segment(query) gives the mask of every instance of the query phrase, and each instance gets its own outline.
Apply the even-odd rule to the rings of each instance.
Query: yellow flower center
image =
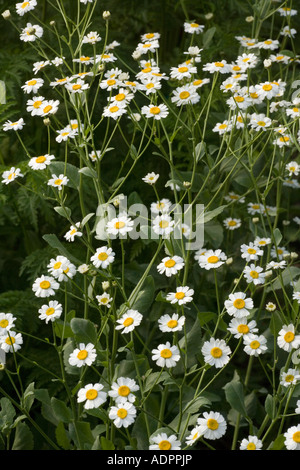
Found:
[[[169,226],[169,222],[166,220],[161,220],[159,223],[160,228],[161,228],[163,229],[168,227]]]
[[[149,33],[144,36],[148,39],[152,39],[154,37],[154,33]]]
[[[221,349],[217,347],[215,347],[211,349],[211,355],[215,358],[220,358],[222,355],[223,354]]]
[[[77,90],[81,89],[81,85],[79,84],[74,84],[72,87],[72,89],[76,91]]]
[[[247,448],[247,450],[256,450],[256,447],[254,443],[253,442],[249,442],[251,443],[248,443]]]
[[[79,360],[83,360],[87,358],[88,354],[89,353],[85,350],[80,350],[78,354],[77,353],[77,357]]]
[[[216,421],[218,420],[212,419],[208,419],[207,423],[207,427],[211,430],[217,430],[219,426],[218,422]]]
[[[171,320],[167,322],[167,326],[172,329],[176,327],[178,324],[177,320],[173,320],[175,319]]]
[[[196,23],[195,23],[191,23],[190,26],[194,28],[196,28],[200,25]]]
[[[166,440],[162,440],[159,444],[159,446],[158,444],[160,450],[164,450],[164,451],[172,449],[171,448],[171,444],[170,442]]]
[[[97,398],[98,394],[97,390],[93,389],[89,389],[86,393],[86,399],[89,400],[95,400],[93,399]]]
[[[29,86],[33,86],[37,84],[37,80],[33,79],[33,80],[28,81],[27,85]]]
[[[250,92],[250,97],[253,99],[257,99],[259,95],[255,92],[251,93]]]
[[[112,79],[108,79],[107,81],[107,85],[111,86],[115,84],[116,84],[116,80]]]
[[[123,101],[125,99],[125,95],[124,93],[120,93],[115,96],[115,100],[119,101]]]
[[[248,248],[247,252],[250,254],[254,254],[258,251],[256,249],[252,248]]]
[[[253,340],[250,344],[251,349],[255,349],[255,350],[259,348],[260,344],[260,342],[256,340]]]
[[[264,86],[262,87],[264,91],[269,91],[273,89],[271,88],[273,88],[271,84],[264,84],[266,85],[262,85]]]
[[[232,220],[231,219],[228,223],[229,226],[236,226],[237,225],[236,221]]]
[[[130,394],[130,388],[128,386],[124,385],[122,386],[120,386],[118,390],[118,394],[121,396],[126,397]]]
[[[227,124],[224,124],[224,123],[220,125],[219,128],[221,130],[225,129],[226,127],[227,129]]]
[[[122,408],[118,410],[117,413],[117,414],[119,418],[124,419],[126,418],[128,413],[126,409]]]
[[[104,261],[108,258],[108,254],[106,252],[102,252],[98,254],[98,258],[100,261]]]
[[[218,262],[219,261],[219,257],[214,255],[213,255],[209,257],[208,256],[207,262],[211,264],[214,264]]]
[[[250,273],[250,275],[253,279],[257,279],[259,276],[257,272],[258,271],[251,270],[253,271],[250,271],[249,275]]]
[[[15,338],[13,337],[7,337],[5,341],[7,345],[8,344],[9,345],[13,345],[15,342]]]
[[[295,334],[294,333],[290,331],[291,332],[287,332],[284,336],[284,340],[288,343],[289,343],[293,341],[295,337]]]
[[[193,83],[194,87],[195,86],[202,84],[203,80],[199,79],[200,80],[195,80]]]
[[[297,443],[300,443],[300,431],[298,431],[294,433],[292,439],[293,437],[293,441]]]
[[[233,71],[237,71],[241,70],[241,67],[237,65],[233,66],[232,69]]]
[[[234,96],[235,101],[239,103],[244,101],[244,97],[240,96],[236,96],[235,98]]]
[[[53,107],[51,105],[47,105],[44,109],[43,112],[46,113],[50,112],[51,111]]]
[[[169,259],[171,260],[167,260],[164,264],[165,264],[165,267],[170,268],[174,267],[176,263],[173,259]]]
[[[0,326],[1,328],[5,328],[7,327],[9,323],[7,319],[4,319],[0,321]]]
[[[129,317],[128,318],[127,317],[123,323],[124,326],[127,327],[133,324],[134,321],[133,318]]]
[[[190,95],[191,94],[187,91],[184,91],[179,94],[180,99],[183,99],[181,100],[187,99]]]
[[[50,316],[54,314],[55,313],[55,309],[53,307],[49,307],[46,311],[45,314],[48,316]]]
[[[293,108],[293,112],[297,112],[295,113],[299,112],[299,108],[295,107]]]
[[[146,86],[147,89],[150,89],[154,87],[154,84],[152,83],[148,83]]]
[[[56,185],[60,185],[62,183],[62,179],[59,178],[55,180],[54,183]]]
[[[37,101],[34,102],[33,105],[34,108],[37,109],[42,105],[42,101],[37,100]]]
[[[109,108],[109,110],[111,113],[115,113],[118,112],[119,108],[118,106],[113,106]]]
[[[125,227],[125,222],[121,221],[119,221],[115,223],[115,228],[117,229],[121,229]]]
[[[248,326],[244,324],[240,324],[239,326],[238,324],[237,331],[242,334],[247,334],[249,332],[249,328]]]
[[[151,107],[149,111],[151,114],[158,115],[161,111],[159,107],[155,106]]]
[[[165,359],[171,358],[172,357],[172,353],[171,350],[166,348],[166,349],[161,350],[160,354],[162,358],[163,357]]]
[[[267,40],[263,42],[267,45],[271,45],[272,43],[272,41],[271,40]]]
[[[242,299],[237,299],[233,302],[233,306],[238,309],[241,309],[245,307],[245,301]]]
[[[216,62],[213,64],[217,67],[219,67],[223,68],[224,66],[225,65],[221,62]]]
[[[22,9],[25,9],[28,5],[29,7],[29,2],[23,2],[21,6]]]
[[[39,163],[44,163],[46,161],[46,157],[44,156],[40,156],[38,157],[37,157],[35,161],[37,162],[35,163],[41,164]]]
[[[188,72],[188,67],[186,67],[182,66],[184,67],[179,67],[178,70],[179,73],[183,73]]]
[[[263,127],[267,124],[263,121],[258,121],[257,124],[262,127]]]
[[[40,283],[40,287],[43,289],[48,289],[50,286],[51,285],[49,281],[45,280]]]
[[[175,297],[176,299],[180,300],[184,298],[185,297],[185,293],[183,292],[176,292]]]
[[[282,138],[281,136],[279,140],[282,142],[286,142],[289,141],[289,137],[287,136],[282,136]]]
[[[61,267],[62,263],[60,262],[56,262],[53,266],[54,269],[59,269]]]
[[[285,380],[286,382],[291,383],[294,379],[294,375],[290,374],[288,374],[287,376],[286,374]]]

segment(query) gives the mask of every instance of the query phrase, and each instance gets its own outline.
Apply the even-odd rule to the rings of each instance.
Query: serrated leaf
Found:
[[[78,342],[82,342],[86,344],[91,342],[94,346],[97,342],[97,332],[95,326],[90,320],[81,318],[73,318],[70,323],[71,328],[74,334],[76,339]]]

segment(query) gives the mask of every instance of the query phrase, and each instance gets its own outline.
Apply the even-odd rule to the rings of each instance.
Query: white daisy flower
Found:
[[[223,224],[226,228],[230,230],[234,230],[240,227],[241,225],[241,219],[233,218],[230,217],[223,220]]]
[[[59,78],[58,80],[57,77],[54,81],[50,82],[50,86],[54,88],[58,86],[66,85],[71,79],[72,78],[66,77],[62,77],[64,78]]]
[[[286,170],[289,172],[289,176],[296,175],[294,176],[298,176],[300,171],[300,166],[297,162],[293,161],[292,161],[285,165]]]
[[[253,245],[261,246],[259,247],[264,246],[265,246],[271,243],[271,239],[267,237],[266,238],[256,237],[253,243],[255,244]]]
[[[127,402],[133,403],[136,399],[134,392],[138,391],[139,387],[133,379],[125,377],[119,377],[116,381],[112,383],[111,388],[108,392],[108,395],[114,399],[115,403],[122,403]]]
[[[252,242],[251,241],[248,245],[244,244],[242,244],[240,248],[242,253],[241,257],[247,261],[251,261],[259,259],[260,256],[263,256],[264,253],[262,249],[261,249],[256,245]]]
[[[273,258],[277,258],[280,260],[281,260],[287,255],[289,255],[289,251],[284,247],[280,246],[274,247],[276,246],[273,246],[270,253]]]
[[[144,79],[139,87],[139,89],[145,92],[146,94],[147,95],[155,93],[162,88],[162,86],[161,81],[157,78],[151,75],[152,76],[147,77]]]
[[[102,391],[103,385],[98,383],[94,384],[90,383],[84,387],[79,390],[77,396],[77,403],[84,403],[84,408],[87,409],[99,408],[107,399],[107,393]]]
[[[25,93],[29,94],[30,93],[37,93],[37,92],[41,86],[42,87],[44,83],[44,80],[41,78],[33,78],[35,79],[27,80],[25,83],[25,84],[21,86],[21,87]]]
[[[245,267],[243,271],[245,279],[246,279],[248,283],[249,283],[253,282],[255,285],[262,284],[265,282],[266,273],[263,272],[263,268],[252,263],[251,265]]]
[[[17,121],[13,121],[13,122],[9,120],[4,123],[3,127],[3,131],[13,130],[15,131],[22,130],[25,124],[23,118],[21,118]]]
[[[293,29],[295,28],[290,28],[287,24],[286,26],[284,26],[280,33],[281,35],[289,37],[294,38],[297,33],[297,30]]]
[[[240,292],[236,293],[231,293],[229,296],[229,300],[226,300],[224,304],[228,314],[237,318],[248,317],[250,314],[249,310],[253,309],[254,305],[253,300],[249,297],[247,298],[245,292]]]
[[[224,264],[227,259],[227,256],[219,249],[215,250],[206,250],[204,254],[199,256],[198,261],[200,267],[206,269],[206,270],[215,269],[219,267]]]
[[[43,117],[44,117],[50,114],[55,114],[58,110],[60,102],[59,100],[45,100],[38,109],[38,111],[37,115]]]
[[[264,131],[269,127],[272,125],[272,120],[262,113],[258,114],[256,113],[254,113],[250,115],[250,124],[251,128],[257,131],[263,130]]]
[[[75,94],[76,93],[81,93],[89,88],[89,84],[84,82],[82,79],[78,79],[74,82],[68,82],[65,84],[65,88],[71,93]]]
[[[259,96],[261,96],[263,99],[266,98],[269,100],[275,97],[279,92],[279,86],[274,83],[268,82],[264,82],[257,85],[255,85],[255,89]]]
[[[2,183],[6,184],[6,185],[10,183],[19,177],[24,177],[19,168],[12,167],[10,170],[7,170],[2,173]]]
[[[109,308],[111,307],[111,303],[113,300],[113,298],[106,292],[105,292],[100,295],[96,295],[96,299],[97,299],[99,305],[103,305]]]
[[[42,170],[46,168],[48,168],[47,167],[55,157],[54,155],[45,154],[40,156],[31,158],[29,162],[28,163],[29,167],[34,170]]]
[[[186,33],[193,34],[197,34],[202,33],[204,29],[204,25],[201,25],[195,22],[184,22],[184,30]]]
[[[37,3],[37,1],[35,0],[27,0],[29,1],[24,1],[16,4],[16,11],[18,15],[22,16],[28,12],[32,10],[36,7]]]
[[[253,320],[249,322],[248,322],[246,317],[240,317],[242,318],[234,317],[236,318],[232,318],[230,322],[228,327],[228,331],[234,335],[234,337],[238,339],[247,335],[256,333],[258,332],[258,328],[256,328],[256,322]]]
[[[23,338],[21,334],[22,333],[17,333],[13,331],[8,331],[7,333],[0,336],[0,344],[1,348],[5,353],[17,351],[17,350],[21,349],[21,345],[23,344]]]
[[[152,350],[152,360],[156,362],[156,364],[160,367],[165,367],[170,368],[174,367],[179,360],[180,360],[180,355],[179,350],[176,345],[172,346],[171,346],[170,342],[166,342],[166,344],[160,344],[157,348]]]
[[[150,41],[139,43],[138,43],[136,48],[136,52],[140,54],[147,54],[148,52],[155,53],[156,51],[159,47],[159,41],[155,39]]]
[[[262,442],[261,440],[256,437],[258,436],[249,435],[248,438],[243,438],[240,444],[239,450],[261,450],[263,446]]]
[[[151,185],[155,184],[159,177],[159,174],[153,173],[155,172],[151,172],[141,179],[146,183]]]
[[[170,304],[178,303],[178,305],[183,305],[192,301],[193,301],[194,290],[190,288],[187,286],[180,286],[176,288],[176,292],[172,292],[167,294],[166,299],[172,303]]]
[[[147,118],[152,118],[156,120],[158,120],[163,119],[167,117],[169,113],[167,106],[165,104],[155,105],[151,104],[148,106],[142,106],[141,111],[142,114]]]
[[[27,101],[27,106],[26,110],[31,113],[32,116],[39,115],[40,109],[44,102],[45,98],[42,96],[37,96]]]
[[[220,74],[230,73],[230,65],[228,64],[226,60],[221,60],[219,61],[213,62],[205,64],[203,67],[203,71],[207,71],[211,73],[219,72]]]
[[[55,295],[55,290],[59,289],[59,283],[51,276],[42,275],[42,276],[37,278],[34,282],[32,286],[33,291],[37,297],[42,297],[42,298],[50,296]]]
[[[151,208],[150,206],[151,213],[159,214],[160,213],[169,213],[171,209],[172,204],[170,200],[166,198],[162,198],[161,200],[151,203]]]
[[[262,335],[249,334],[249,335],[243,337],[244,346],[244,350],[248,355],[252,356],[257,356],[266,352],[267,350],[267,339]]]
[[[176,274],[180,270],[184,267],[184,261],[182,257],[176,255],[172,257],[164,257],[161,262],[157,267],[157,269],[160,274],[164,274],[168,277],[169,277]]]
[[[97,32],[92,31],[83,37],[82,43],[85,44],[85,43],[94,45],[95,44],[100,41],[101,41],[101,38]]]
[[[277,11],[280,15],[281,16],[293,16],[297,15],[298,11],[289,7],[281,7],[277,9]]]
[[[280,381],[280,385],[285,386],[283,387],[288,387],[292,385],[296,385],[299,381],[300,379],[300,375],[298,370],[293,368],[289,368],[287,371],[283,371],[281,374]]]
[[[80,368],[86,365],[88,366],[92,365],[95,361],[97,356],[96,350],[93,344],[89,342],[86,346],[84,343],[80,343],[78,348],[75,348],[71,354],[70,355],[68,361],[71,366],[75,366],[79,368]]]
[[[127,312],[122,315],[122,317],[117,320],[118,325],[116,326],[116,330],[122,330],[121,332],[122,334],[126,334],[134,330],[136,326],[139,326],[143,318],[142,314],[138,312],[139,311],[132,309],[128,309]]]
[[[20,39],[21,40],[25,42],[33,42],[37,39],[42,37],[44,31],[42,27],[38,25],[32,25],[31,23],[27,23],[26,27],[21,30]]]
[[[119,214],[119,216],[114,218],[106,224],[106,232],[111,235],[124,237],[129,232],[133,230],[134,221],[124,213],[123,212]]]
[[[287,352],[289,352],[293,349],[297,349],[300,345],[300,335],[296,335],[295,332],[295,328],[293,324],[288,324],[290,325],[283,325],[277,336],[277,343],[279,347]]]
[[[66,281],[70,278],[73,278],[76,273],[76,267],[64,256],[59,255],[55,259],[53,258],[51,259],[49,264],[47,266],[49,274],[50,274],[59,282]]]
[[[295,426],[292,426],[289,428],[287,430],[284,434],[285,439],[284,444],[285,445],[287,450],[300,450],[300,424],[299,424]]]
[[[48,181],[48,185],[58,189],[60,191],[64,188],[62,187],[68,184],[69,180],[66,175],[61,174],[58,176],[54,174],[52,174],[52,176]]]
[[[154,219],[152,225],[153,231],[158,235],[160,235],[168,238],[170,235],[174,230],[175,221],[172,219],[170,215],[166,214],[160,214],[162,215],[157,215]]]
[[[63,310],[62,304],[55,300],[53,301],[49,301],[49,303],[47,304],[42,305],[42,306],[38,311],[39,315],[39,319],[44,320],[45,320],[46,324],[50,321],[51,322],[55,321],[56,319],[61,317]]]
[[[106,246],[103,246],[98,248],[97,249],[95,253],[91,258],[91,261],[96,268],[100,268],[105,269],[114,261],[115,257],[115,252],[113,252],[112,248],[110,248]]]
[[[170,72],[170,77],[174,79],[181,80],[187,78],[191,78],[193,74],[197,74],[197,67],[190,64],[182,63],[184,64],[180,64],[176,67],[171,67]]]
[[[129,427],[135,420],[136,416],[136,409],[133,404],[128,401],[124,402],[122,402],[117,404],[116,406],[112,406],[109,411],[109,418],[114,421],[113,422],[114,426],[118,428],[124,427],[125,428]]]
[[[205,341],[202,347],[201,351],[204,357],[204,361],[208,364],[217,368],[221,368],[225,366],[229,362],[230,358],[231,350],[230,348],[223,339],[218,339],[210,338],[210,341]]]
[[[162,316],[158,319],[159,328],[162,332],[181,331],[184,325],[185,321],[185,317],[184,316],[178,317],[180,316],[176,313],[171,314],[173,315],[166,314]]]
[[[147,42],[152,40],[156,40],[160,39],[160,33],[156,32],[148,32],[150,33],[146,33],[142,35],[141,36],[141,41],[143,42]]]
[[[270,50],[274,50],[279,48],[279,41],[277,40],[267,39],[267,40],[259,42],[257,45],[258,48],[261,49]]]
[[[215,440],[221,438],[226,432],[227,424],[223,416],[218,412],[209,411],[211,412],[204,412],[202,418],[198,418],[197,422],[198,428],[200,433],[203,438],[211,440]]]
[[[189,85],[188,86],[184,86],[176,88],[173,92],[171,99],[172,102],[179,106],[190,104],[195,104],[199,102],[200,101],[200,97],[196,90],[193,86]]]
[[[16,319],[11,313],[5,313],[1,312],[0,315],[0,336],[8,333],[15,325],[15,323],[14,323]]]
[[[186,438],[186,445],[189,446],[193,445],[201,436],[200,430],[199,426],[195,426],[191,431],[190,433]]]
[[[105,107],[103,112],[103,116],[111,118],[115,120],[122,116],[122,115],[127,113],[126,108],[123,106],[118,105],[114,103],[112,103]]]
[[[149,450],[158,450],[162,451],[177,450],[181,450],[181,442],[177,439],[176,435],[170,435],[169,437],[167,433],[160,433],[154,436],[151,436],[150,441]]]
[[[279,269],[285,269],[286,265],[287,267],[287,262],[284,260],[278,262],[274,261],[269,262],[266,266],[266,270]]]
[[[84,234],[80,231],[79,230],[80,226],[80,222],[78,222],[74,224],[76,225],[71,225],[69,230],[68,230],[64,236],[68,242],[72,242],[74,241],[76,236],[80,237]]]

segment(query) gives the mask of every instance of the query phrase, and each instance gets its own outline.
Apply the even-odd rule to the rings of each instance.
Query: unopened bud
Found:
[[[49,118],[45,118],[43,121],[44,125],[46,126],[50,126],[51,122]]]
[[[102,17],[103,15],[103,19],[105,20],[108,20],[109,19],[111,15],[110,11],[104,11]]]
[[[9,19],[11,16],[11,14],[9,10],[5,10],[2,14],[3,18],[5,19]]]

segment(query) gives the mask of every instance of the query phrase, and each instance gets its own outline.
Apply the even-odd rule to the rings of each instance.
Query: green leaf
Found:
[[[144,391],[145,392],[146,392],[151,389],[154,385],[154,384],[158,384],[163,381],[170,376],[169,375],[167,372],[152,372],[147,378],[145,382]]]
[[[67,207],[55,206],[54,209],[59,215],[65,218],[70,219],[71,215],[71,209]]]
[[[265,410],[267,414],[272,420],[275,418],[276,414],[276,407],[274,406],[274,402],[275,403],[273,398],[272,395],[268,394],[265,401]]]
[[[114,450],[115,448],[114,444],[109,440],[107,439],[103,436],[101,436],[100,441],[102,450]]]
[[[273,230],[273,234],[274,240],[276,245],[279,246],[282,239],[282,235],[280,230],[277,228],[275,228],[274,232]]]
[[[139,292],[131,305],[131,308],[136,310],[142,313],[147,310],[148,310],[151,304],[154,299],[155,287],[154,279],[150,274],[145,280],[144,284],[142,288]]]
[[[12,450],[33,450],[34,444],[33,436],[29,428],[26,423],[22,422],[19,422],[16,427],[16,431],[14,441],[12,446]]]
[[[8,398],[4,397],[0,399],[0,428],[1,432],[5,434],[7,432],[9,432],[11,426],[12,426],[16,413],[15,409],[11,402]]]
[[[70,443],[69,439],[67,435],[66,430],[62,421],[57,425],[55,432],[56,439],[59,446],[63,448],[65,450],[69,450],[71,446]]]
[[[227,383],[224,387],[226,399],[233,409],[239,412],[243,416],[247,416],[247,414],[245,404],[243,386],[240,381],[235,378],[231,381],[231,382]]]
[[[22,404],[24,409],[25,409],[28,413],[33,403],[35,398],[34,391],[34,382],[33,382],[31,383],[30,383],[24,392],[22,399]]]
[[[94,437],[91,431],[90,424],[89,422],[78,421],[77,420],[76,425],[72,423],[69,424],[69,433],[71,438],[75,444],[75,445],[77,449],[88,450],[91,448],[94,442]]]
[[[77,341],[78,342],[82,342],[86,344],[91,342],[94,346],[97,342],[97,332],[95,326],[90,320],[81,318],[73,318],[70,323],[71,328],[74,334]]]
[[[72,413],[71,411],[64,402],[52,396],[51,400],[51,404],[55,415],[58,420],[64,422],[62,423],[67,423],[71,422],[72,418]]]
[[[79,260],[71,254],[59,240],[55,234],[45,234],[44,236],[43,234],[43,239],[53,248],[59,252],[62,255],[66,257],[71,261],[72,261],[77,264],[81,264],[81,261]]]
[[[59,176],[59,174],[63,174],[69,178],[68,186],[72,187],[73,189],[77,189],[79,186],[79,172],[78,168],[68,162],[65,166],[65,162],[56,161],[58,162],[54,162],[49,165],[51,172]]]
[[[208,48],[208,47],[214,36],[216,31],[216,27],[212,27],[205,31],[203,35],[203,49]]]

